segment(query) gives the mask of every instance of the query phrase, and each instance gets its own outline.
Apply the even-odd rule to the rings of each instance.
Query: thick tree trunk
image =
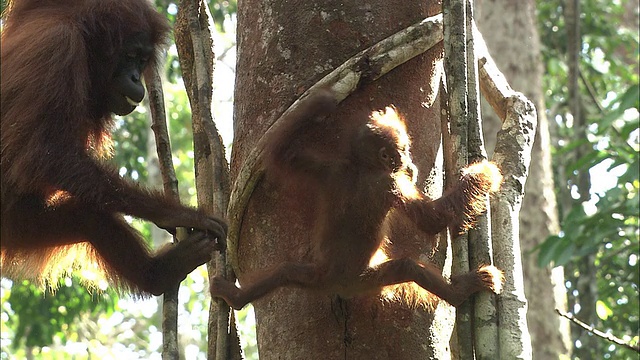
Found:
[[[440,6],[434,1],[389,2],[381,0],[361,2],[326,1],[240,0],[238,4],[238,57],[235,102],[235,135],[231,167],[232,178],[236,177],[244,160],[264,132],[297,97],[328,72],[359,51],[403,28],[440,11]],[[383,303],[375,295],[338,302],[333,298],[287,287],[254,302],[260,359],[391,359],[448,358],[448,347],[453,318],[451,308],[440,304],[434,315],[422,310],[412,310],[401,304]],[[343,119],[332,124],[333,133],[311,133],[305,140],[329,153],[345,152],[344,134],[366,121],[369,112],[393,103],[406,118],[413,143],[414,160],[420,171],[419,182],[429,184],[428,193],[437,195],[441,192],[440,119],[439,103],[436,99],[440,73],[435,63],[441,59],[441,45],[417,57],[348,97],[332,116]],[[285,189],[264,178],[254,192],[243,219],[239,242],[237,275],[241,283],[253,273],[287,260],[305,258],[310,250],[309,231],[316,215],[313,195],[303,183]],[[394,240],[399,252],[430,254],[429,239],[412,228],[404,228],[395,233]]]
[[[548,121],[545,115],[542,83],[542,66],[540,56],[540,47],[535,17],[535,1],[493,0],[476,0],[478,25],[494,59],[514,89],[523,93],[536,105],[538,117],[538,130],[533,150],[529,178],[527,182],[520,218],[520,238],[522,247],[525,278],[525,290],[529,305],[527,319],[532,340],[534,358],[545,359],[557,358],[562,354],[568,354],[570,343],[568,323],[557,316],[554,308],[567,308],[562,269],[537,268],[535,255],[530,255],[530,251],[550,234],[557,234],[559,230],[557,208],[552,175]],[[500,122],[487,103],[482,105],[485,135],[489,152],[493,150],[495,142],[495,135],[500,127]]]

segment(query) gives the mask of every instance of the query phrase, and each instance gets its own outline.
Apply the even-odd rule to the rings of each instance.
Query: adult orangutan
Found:
[[[12,3],[4,21],[1,43],[1,242],[0,262],[3,276],[35,279],[52,285],[71,266],[83,266],[101,270],[118,288],[144,294],[161,294],[180,281],[196,267],[209,260],[213,251],[224,247],[227,225],[221,220],[186,206],[160,192],[141,188],[138,184],[120,177],[116,169],[100,160],[100,154],[109,136],[113,114],[124,115],[130,113],[144,97],[145,92],[141,82],[142,73],[154,66],[169,29],[168,23],[147,0],[17,0]],[[152,255],[139,235],[123,219],[123,214],[146,219],[167,230],[183,227],[195,229],[187,239]]]

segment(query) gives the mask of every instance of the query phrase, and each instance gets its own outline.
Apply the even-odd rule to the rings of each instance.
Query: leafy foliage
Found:
[[[208,3],[211,14],[217,30],[221,32],[229,31],[225,27],[231,17],[234,17],[237,12],[237,0],[210,0]],[[177,52],[170,49],[167,55],[167,79],[176,84],[181,77],[181,72],[177,55]],[[171,23],[175,23],[177,12],[178,14],[178,2],[169,0],[155,0],[156,6],[161,13],[165,14]]]
[[[2,294],[3,310],[9,314],[7,324],[15,332],[10,344],[13,349],[24,347],[42,347],[52,344],[55,337],[64,342],[68,341],[68,334],[73,334],[74,323],[82,316],[93,316],[100,313],[109,314],[114,311],[117,298],[112,291],[90,293],[83,288],[74,285],[70,278],[56,290],[55,294],[48,294],[27,281],[16,284]]]
[[[549,118],[553,119],[555,133],[554,164],[558,181],[557,186],[560,196],[561,232],[545,241],[539,248],[539,265],[565,265],[569,298],[577,317],[587,321],[592,317],[595,326],[638,345],[639,310],[640,306],[638,291],[640,246],[639,213],[640,164],[638,154],[640,149],[639,130],[640,87],[638,83],[638,52],[637,13],[630,23],[620,25],[634,7],[627,1],[612,2],[603,0],[582,0],[581,30],[583,42],[579,66],[581,78],[580,91],[583,112],[586,117],[586,128],[578,128],[568,106],[565,23],[562,0],[548,1],[538,1],[538,13],[546,74],[544,81]],[[631,358],[638,355],[629,350],[615,346],[605,341],[592,342],[589,349],[581,348],[580,339],[576,336],[576,355],[581,358]],[[580,283],[595,284],[596,300],[588,297]],[[588,172],[591,180],[588,189],[582,189],[578,177]],[[579,201],[579,193],[590,192],[591,200]],[[594,317],[580,309],[594,309]]]

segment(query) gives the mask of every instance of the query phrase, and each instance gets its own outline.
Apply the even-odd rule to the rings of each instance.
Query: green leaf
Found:
[[[631,108],[636,108],[640,107],[640,85],[634,84],[627,89],[620,98],[620,109],[625,110]]]
[[[612,315],[613,315],[613,311],[601,300],[597,300],[596,305],[596,312],[599,318],[603,320],[605,320]]]
[[[576,161],[572,164],[568,166],[566,170],[568,175],[574,171],[579,170],[586,170],[592,167],[609,158],[609,154],[603,151],[598,151],[594,150],[589,152],[581,158]]]
[[[554,235],[548,237],[545,241],[540,244],[533,250],[539,250],[537,261],[537,265],[540,267],[544,267],[550,264],[554,257],[555,251],[561,239],[559,236]]]
[[[543,267],[548,265],[552,262],[554,262],[556,266],[564,265],[572,256],[575,250],[575,246],[574,243],[565,237],[553,236],[549,236],[539,247],[540,251],[538,255],[538,266]]]

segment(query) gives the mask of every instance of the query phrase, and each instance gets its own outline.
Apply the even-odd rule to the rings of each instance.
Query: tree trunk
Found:
[[[236,177],[244,160],[264,132],[296,98],[323,76],[360,50],[426,17],[440,12],[440,5],[434,1],[389,2],[380,0],[360,2],[325,1],[239,0],[238,5],[238,56],[235,101],[235,134],[231,167],[231,178]],[[448,358],[453,315],[452,309],[442,303],[433,314],[423,310],[413,310],[396,303],[382,303],[377,296],[361,297],[339,302],[329,296],[317,295],[309,291],[287,288],[278,290],[254,302],[257,324],[258,347],[261,359],[387,359]],[[339,154],[346,151],[345,134],[365,122],[370,112],[393,103],[406,118],[409,133],[413,140],[413,157],[420,171],[419,180],[423,187],[429,184],[428,193],[438,196],[442,191],[440,117],[440,104],[436,99],[440,78],[439,63],[443,50],[440,45],[364,87],[345,100],[332,116],[344,120],[333,122],[335,133],[313,133],[304,139],[325,152]],[[263,178],[256,188],[242,220],[238,250],[237,274],[241,284],[254,272],[290,259],[304,259],[310,250],[309,235],[315,216],[314,197],[303,183],[284,189],[278,184]],[[393,233],[397,253],[429,254],[431,249],[428,239],[410,226]]]
[[[568,354],[570,348],[569,325],[567,321],[558,317],[554,308],[566,309],[563,268],[538,268],[536,264],[536,255],[529,252],[551,234],[557,234],[559,230],[558,216],[551,165],[550,142],[548,124],[545,112],[542,84],[542,66],[540,56],[540,47],[535,16],[535,1],[491,0],[476,0],[478,25],[494,59],[514,89],[523,93],[536,105],[538,117],[538,130],[533,150],[529,177],[526,186],[524,199],[520,217],[520,235],[525,277],[525,291],[529,304],[527,319],[532,340],[534,358],[545,359],[557,358],[562,354]],[[500,127],[500,121],[489,105],[483,102],[483,122],[487,149],[491,152],[495,145],[495,135]]]

